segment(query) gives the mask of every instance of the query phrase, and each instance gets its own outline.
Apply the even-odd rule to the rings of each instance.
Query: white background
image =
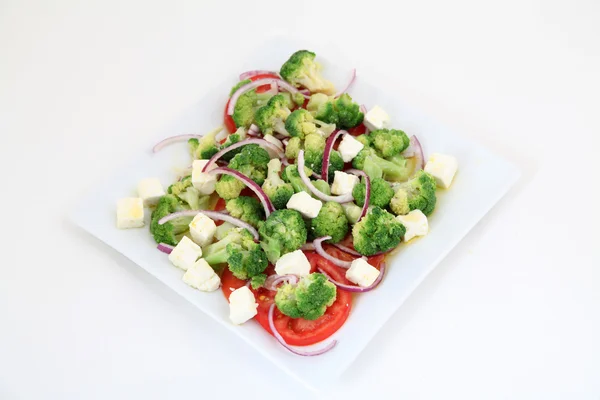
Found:
[[[0,168],[4,182],[0,292],[0,398],[210,398],[254,397],[303,399],[315,396],[120,255],[68,223],[65,216],[80,196],[150,145],[147,135],[200,97],[218,81],[236,78],[220,71],[237,62],[255,46],[276,34],[317,41],[352,60],[359,73],[472,140],[478,141],[515,163],[522,171],[522,179],[439,266],[386,325],[348,371],[323,394],[323,398],[492,399],[596,399],[600,398],[600,283],[598,165],[600,126],[600,5],[599,1],[445,1],[289,2],[190,1],[186,2],[54,1],[33,2],[0,0]]]

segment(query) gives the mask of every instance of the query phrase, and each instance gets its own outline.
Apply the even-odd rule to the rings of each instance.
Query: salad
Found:
[[[457,171],[457,161],[453,156],[433,153],[426,162],[418,139],[392,126],[390,116],[378,105],[369,109],[357,103],[347,92],[356,78],[355,71],[345,89],[338,91],[323,75],[313,52],[301,50],[291,55],[278,71],[251,71],[243,73],[231,90],[222,126],[204,135],[181,135],[165,139],[154,147],[155,152],[174,142],[187,141],[193,164],[165,190],[158,179],[150,178],[140,181],[137,188],[138,197],[120,199],[117,204],[117,228],[144,227],[144,213],[151,212],[149,232],[174,266],[184,270],[183,282],[203,292],[221,291],[229,302],[231,323],[240,325],[253,319],[286,348],[297,355],[310,356],[326,353],[337,344],[331,341],[315,352],[300,348],[324,341],[342,327],[351,312],[353,298],[376,288],[384,279],[387,255],[411,239],[428,234],[428,217],[436,207],[436,190],[450,186]]]

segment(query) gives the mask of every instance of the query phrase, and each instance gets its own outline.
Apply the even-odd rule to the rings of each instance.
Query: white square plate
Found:
[[[183,169],[190,164],[185,143],[174,145],[154,155],[149,150],[158,139],[178,134],[207,132],[221,123],[223,107],[230,89],[235,83],[239,72],[251,69],[278,69],[291,53],[304,46],[280,38],[267,43],[255,50],[229,75],[224,75],[222,83],[165,128],[149,136],[148,148],[140,151],[141,157],[129,167],[118,171],[114,177],[98,187],[82,201],[71,216],[74,222],[127,257],[237,335],[278,366],[310,388],[318,388],[340,375],[366,346],[370,340],[424,278],[507,191],[519,176],[518,170],[512,165],[476,144],[463,139],[424,115],[402,104],[397,95],[369,85],[366,77],[360,76],[349,92],[356,101],[369,106],[380,105],[391,115],[393,126],[418,136],[426,153],[439,152],[456,156],[459,163],[459,171],[449,191],[438,190],[439,200],[436,210],[430,218],[430,233],[425,237],[403,247],[392,259],[383,283],[373,292],[356,296],[351,314],[346,323],[334,336],[339,342],[335,349],[321,356],[303,358],[289,353],[282,347],[255,322],[234,327],[228,319],[228,305],[221,292],[205,293],[192,289],[181,281],[182,271],[172,266],[164,254],[156,250],[156,245],[147,229],[117,230],[115,223],[116,199],[135,194],[136,182],[145,177],[158,177],[165,186],[174,180],[178,169]],[[336,66],[328,62],[327,55],[315,48],[325,67],[326,76],[342,78],[333,81],[339,86],[349,76],[348,64],[336,56]]]

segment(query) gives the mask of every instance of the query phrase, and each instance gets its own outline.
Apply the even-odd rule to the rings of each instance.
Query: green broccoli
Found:
[[[330,236],[333,238],[328,241],[334,243],[338,243],[346,237],[349,229],[348,224],[348,220],[341,205],[335,202],[325,202],[316,218],[312,219],[311,226],[311,230],[314,237]]]
[[[230,91],[229,96],[231,97],[238,89],[247,84],[253,82],[249,79],[247,79],[239,82],[235,85],[234,85]]]
[[[241,191],[245,188],[245,184],[236,178],[232,176],[228,175],[222,175],[218,182],[217,182],[215,186],[215,190],[219,196],[225,200],[236,198],[240,195]]]
[[[167,188],[167,193],[175,195],[181,201],[187,204],[191,210],[207,209],[210,202],[210,196],[202,196],[198,190],[192,186],[191,175],[189,175],[182,178],[181,180],[174,183]]]
[[[292,195],[294,194],[294,188],[290,183],[286,183],[280,176],[281,166],[281,161],[278,159],[271,159],[267,166],[268,168],[267,177],[263,184],[262,188],[273,204],[276,209],[282,209],[286,208],[287,203]]]
[[[203,250],[203,258],[211,265],[226,263],[230,255],[227,249],[230,244],[240,245],[244,242],[254,242],[254,237],[249,231],[243,228],[234,228],[229,230],[224,237],[216,242],[204,247]]]
[[[395,161],[386,160],[378,155],[376,150],[370,147],[364,147],[353,160],[352,163],[353,167],[365,171],[371,179],[380,178],[382,174],[386,180],[396,181],[406,179],[407,175],[410,171],[404,158],[396,158]]]
[[[200,139],[194,138],[188,140],[188,146],[191,154],[193,158],[198,159],[210,159],[213,155],[217,153],[219,149],[218,144],[216,140],[216,135],[220,133],[224,128],[221,126],[201,137]]]
[[[231,216],[242,220],[257,228],[259,222],[265,219],[264,209],[260,201],[253,197],[245,196],[241,196],[233,199],[227,200],[226,204],[226,208]]]
[[[158,202],[156,207],[151,215],[150,231],[157,243],[165,243],[171,245],[175,245],[179,242],[177,236],[182,234],[189,229],[189,225],[192,220],[192,217],[182,217],[165,223],[159,226],[158,221],[164,217],[175,212],[188,209],[179,202],[176,196],[168,194],[161,197]]]
[[[251,284],[252,288],[256,290],[264,285],[267,278],[267,275],[263,273],[256,275],[251,278]]]
[[[356,224],[358,221],[362,212],[362,207],[357,206],[355,203],[349,202],[350,203],[346,203],[342,204],[342,208],[343,208],[346,216],[350,224]]]
[[[372,143],[372,145],[385,159],[399,154],[409,146],[410,141],[406,133],[400,130],[390,129],[378,129],[369,133]]]
[[[366,256],[370,256],[380,252],[384,252],[392,249],[399,244],[406,231],[405,226],[395,219],[394,215],[378,207],[373,207],[359,222],[355,224],[352,230],[354,248],[360,253]]]
[[[286,158],[291,159],[296,159],[300,150],[302,150],[303,146],[303,140],[298,137],[293,137],[291,138],[290,138],[287,145],[285,149],[285,154]]]
[[[335,124],[327,124],[314,118],[311,113],[304,109],[297,109],[290,114],[285,123],[285,128],[292,137],[298,137],[302,139],[307,135],[317,133],[324,137],[328,137],[335,129]]]
[[[256,123],[264,135],[269,134],[273,134],[274,132],[289,136],[289,134],[285,128],[285,122],[291,112],[287,105],[287,102],[284,96],[278,94],[270,98],[266,105],[262,106],[256,111],[255,118]]]
[[[261,245],[267,255],[270,262],[274,263],[279,259],[281,255],[291,252],[300,248],[307,241],[307,233],[304,221],[299,211],[288,209],[274,211],[264,222],[259,223],[259,232],[261,240]]]
[[[364,115],[360,110],[360,106],[352,101],[352,99],[348,94],[344,93],[336,99],[319,94],[312,95],[307,106],[308,111],[310,111],[317,120],[336,125],[338,129],[348,129],[357,126],[363,122]]]
[[[322,193],[329,195],[331,194],[330,185],[326,182],[324,180],[318,179],[320,180],[312,181],[313,186],[314,186]]]
[[[376,178],[371,181],[371,189],[369,205],[384,208],[386,208],[394,195],[394,191],[388,182],[381,178]],[[362,207],[364,204],[366,187],[365,183],[359,183],[353,188],[352,194],[357,205]]]
[[[270,160],[270,156],[266,150],[255,144],[243,146],[242,151],[233,157],[229,164],[229,167],[242,173],[260,185],[262,185],[266,177],[267,169],[267,165]],[[245,186],[241,181],[234,177],[229,175],[223,175],[215,185],[215,189],[219,196],[226,200],[232,199],[238,197]]]
[[[255,118],[255,114],[258,109],[266,104],[272,96],[271,92],[257,93],[255,88],[246,92],[239,97],[236,103],[232,117],[232,118],[237,128],[242,127],[249,128]],[[250,80],[240,81],[236,86],[233,86],[230,96],[242,86],[250,82]]]
[[[299,174],[298,169],[296,164],[290,165],[285,168],[282,174],[283,180],[291,184],[295,192],[298,193],[303,191],[311,193],[302,180]],[[306,167],[305,168],[305,172],[308,176],[312,175],[312,170]]]
[[[181,180],[177,181],[172,184],[167,188],[167,192],[168,194],[172,194],[177,196],[185,191],[187,188],[192,186],[191,175],[186,175],[188,176],[184,176]]]
[[[397,215],[404,215],[413,210],[418,209],[422,211],[425,215],[430,215],[434,210],[436,203],[436,183],[434,178],[427,173],[421,170],[409,181],[399,184],[394,195],[391,200],[390,205],[391,210]]]
[[[321,68],[320,64],[314,61],[316,54],[307,50],[299,50],[293,54],[281,67],[280,74],[282,78],[291,84],[297,87],[303,86],[312,92],[318,92],[325,93],[330,95],[335,93],[335,87],[331,82],[323,78],[320,72]]]
[[[221,240],[222,239],[228,234],[230,230],[236,228],[234,227],[237,227],[229,222],[223,222],[221,225],[217,226],[216,231],[214,236],[217,240]]]
[[[309,168],[320,173],[322,169],[322,163],[326,141],[320,134],[310,134],[305,137],[304,147],[305,153],[305,165]],[[343,159],[338,151],[333,150],[330,154],[328,176],[329,181],[333,180],[335,171],[341,171],[344,167]]]
[[[259,244],[249,239],[244,239],[240,244],[234,243],[227,244],[227,251],[229,255],[227,261],[229,269],[236,278],[240,279],[249,279],[261,274],[268,267],[268,261],[265,253]]]
[[[297,286],[287,283],[279,287],[275,296],[275,303],[280,312],[293,318],[303,318],[309,320],[316,320],[325,314],[326,309],[334,303],[337,295],[337,291],[336,286],[332,283],[322,273],[313,273],[299,280]]]
[[[357,136],[356,135],[355,139],[364,145],[369,147],[372,146],[372,141],[369,135],[367,134],[362,134]]]
[[[239,127],[235,132],[229,135],[224,143],[222,144],[220,149],[224,149],[242,140],[246,139],[247,131],[245,127]],[[229,161],[236,155],[242,151],[245,146],[243,146],[226,153],[222,156],[223,160]]]

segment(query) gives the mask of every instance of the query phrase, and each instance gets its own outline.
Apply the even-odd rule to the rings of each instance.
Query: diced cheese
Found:
[[[302,191],[291,196],[291,197],[285,206],[289,209],[293,209],[298,211],[306,218],[316,218],[320,211],[323,203],[319,200],[313,198],[306,192]]]
[[[458,163],[455,157],[438,153],[431,154],[427,163],[425,166],[424,170],[435,178],[438,186],[443,188],[447,188],[450,186],[458,168]]]
[[[148,206],[151,205],[156,205],[158,201],[165,193],[162,185],[158,179],[154,178],[149,178],[141,180],[138,184],[137,189],[138,195],[143,201],[144,205]]]
[[[347,194],[352,192],[355,185],[359,183],[359,179],[356,175],[350,174],[345,173],[340,171],[334,171],[334,181],[332,185],[331,190],[332,194],[339,195]]]
[[[380,271],[361,258],[359,258],[354,260],[351,264],[350,268],[346,271],[346,278],[350,281],[362,287],[367,287],[373,284],[379,275]]]
[[[219,277],[204,259],[199,259],[194,265],[187,270],[182,279],[184,283],[201,291],[210,292],[217,290],[220,286],[221,281]]]
[[[425,236],[428,232],[428,221],[426,217],[421,210],[418,209],[411,211],[406,215],[400,215],[395,218],[404,225],[406,229],[406,232],[403,238],[404,241],[408,241],[417,236]]]
[[[367,112],[364,118],[364,123],[370,130],[374,130],[388,128],[390,125],[390,118],[386,111],[377,105],[375,105],[372,109]]]
[[[338,150],[340,153],[344,162],[346,163],[351,161],[352,159],[356,157],[359,152],[364,148],[364,145],[353,137],[353,136],[349,134],[345,134],[343,138],[338,147]]]
[[[216,176],[207,172],[202,172],[203,169],[208,162],[208,160],[194,160],[192,166],[192,184],[201,194],[206,195],[212,194],[214,192],[217,179],[216,180]],[[209,170],[216,168],[216,165],[212,164],[208,169]]]
[[[202,250],[199,246],[186,236],[184,236],[179,242],[168,256],[173,265],[184,270],[191,268],[202,255]]]
[[[202,213],[198,213],[189,225],[190,233],[194,242],[201,246],[205,246],[211,243],[213,239],[214,235],[216,231],[216,225],[214,221]]]
[[[230,313],[229,317],[232,322],[237,325],[244,323],[254,317],[257,313],[257,309],[258,305],[255,300],[255,297],[251,290],[246,286],[242,286],[231,293],[229,297]]]
[[[144,211],[143,200],[140,198],[122,198],[117,203],[117,228],[121,229],[136,228],[144,226]]]
[[[310,273],[311,265],[304,253],[300,249],[292,252],[285,254],[279,258],[275,266],[275,272],[279,275],[293,274],[301,277],[306,276]]]

